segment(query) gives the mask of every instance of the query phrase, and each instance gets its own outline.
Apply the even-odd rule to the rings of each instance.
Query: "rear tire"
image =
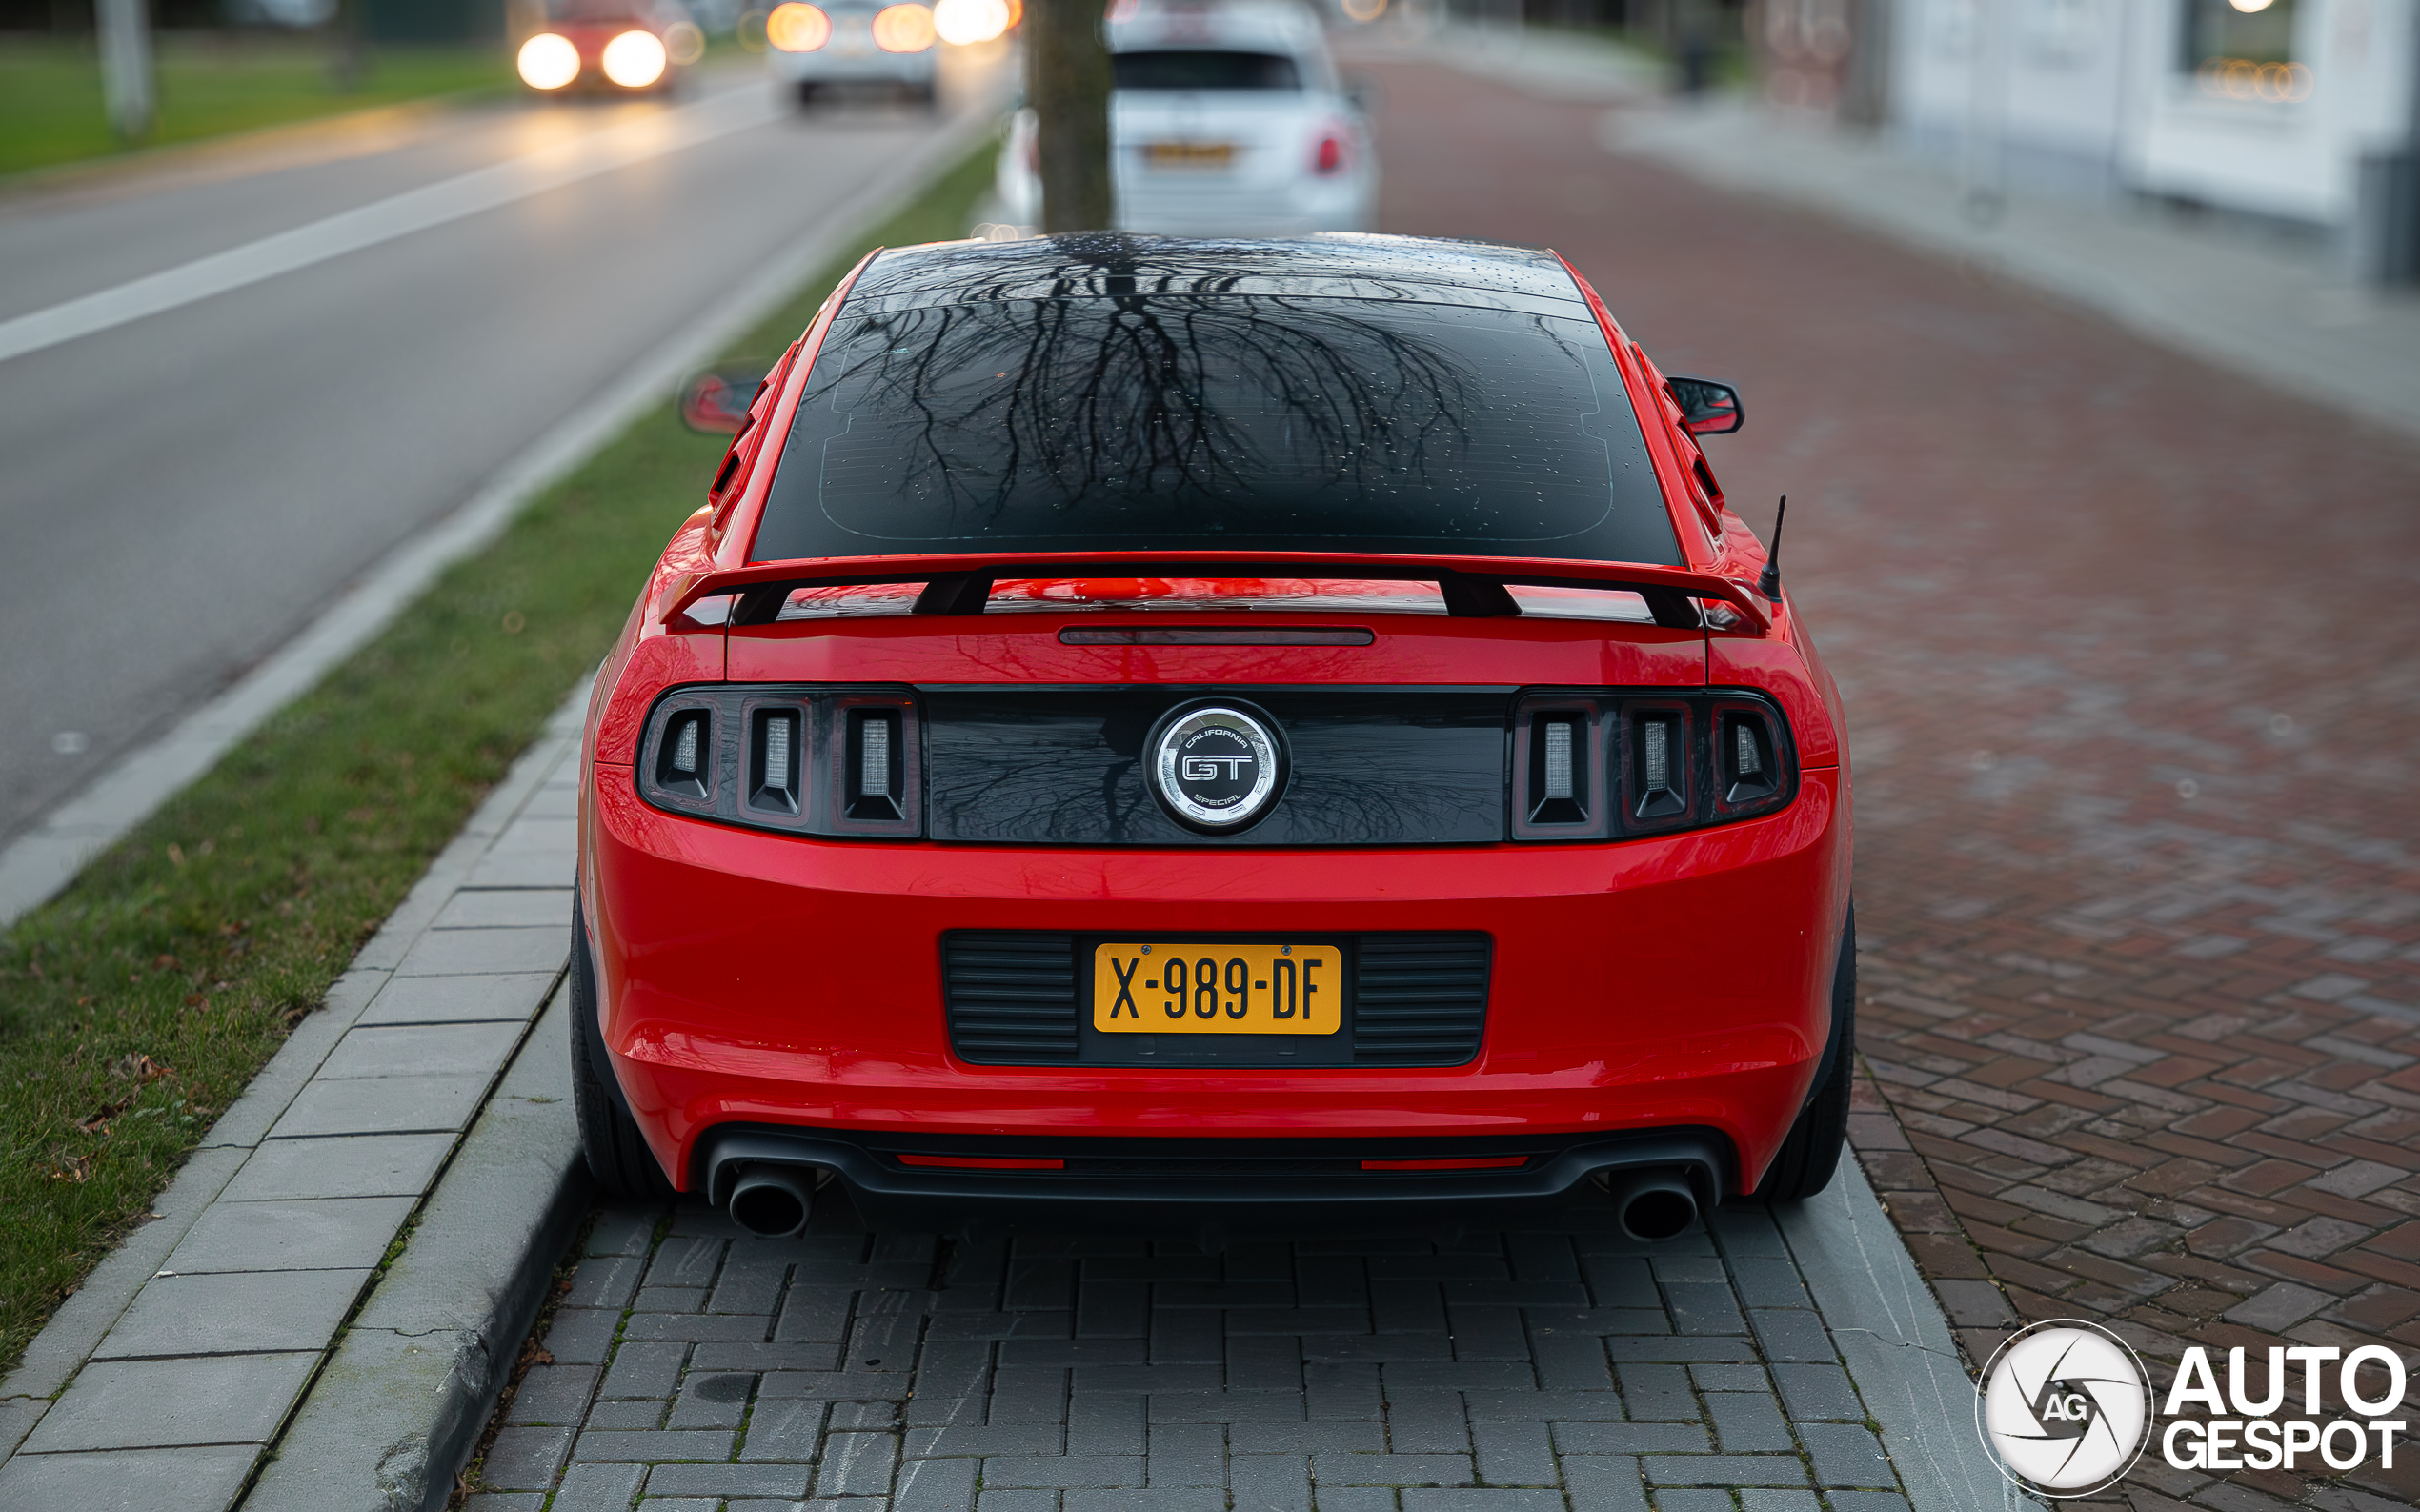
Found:
[[[625,1104],[603,1048],[599,1027],[598,1001],[583,913],[575,897],[569,985],[570,1053],[575,1108],[583,1155],[601,1197],[659,1201],[674,1195],[674,1189]]]
[[[1802,1201],[1826,1189],[1834,1175],[1845,1144],[1854,1066],[1854,1014],[1856,996],[1855,932],[1853,904],[1842,937],[1832,991],[1832,1031],[1817,1085],[1753,1196],[1775,1201]]]

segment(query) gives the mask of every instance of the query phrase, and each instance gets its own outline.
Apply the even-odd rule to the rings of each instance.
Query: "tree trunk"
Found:
[[[1037,119],[1039,172],[1042,193],[1042,232],[1052,233],[1110,229],[1114,223],[1109,131],[1111,67],[1103,31],[1102,0],[1028,0],[1025,10],[1026,94]]]

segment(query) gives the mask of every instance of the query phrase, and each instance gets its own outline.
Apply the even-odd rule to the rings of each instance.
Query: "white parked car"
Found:
[[[800,106],[809,105],[824,85],[889,82],[928,104],[936,99],[936,30],[933,8],[912,0],[897,4],[886,0],[787,0],[772,9],[765,21],[767,63],[774,77],[793,91]]]
[[[1111,11],[1108,30],[1115,74],[1111,127],[1118,229],[1187,236],[1274,236],[1371,229],[1379,169],[1363,113],[1341,87],[1320,23],[1309,10],[1283,0],[1226,0],[1222,3],[1154,4],[1124,0]],[[1039,225],[1041,210],[1031,110],[1018,112],[999,162],[997,184],[1003,222]]]

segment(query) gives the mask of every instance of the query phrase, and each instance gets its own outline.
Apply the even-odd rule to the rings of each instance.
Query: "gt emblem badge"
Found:
[[[1260,817],[1277,795],[1281,775],[1281,756],[1276,736],[1261,717],[1230,705],[1213,704],[1183,710],[1160,729],[1150,752],[1150,777],[1157,794],[1176,816],[1190,824],[1214,831],[1234,831]]]

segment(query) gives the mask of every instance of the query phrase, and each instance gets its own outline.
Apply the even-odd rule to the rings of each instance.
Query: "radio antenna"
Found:
[[[1768,561],[1762,574],[1759,585],[1761,591],[1769,600],[1778,601],[1781,595],[1781,583],[1779,564],[1783,526],[1785,515],[1787,496],[1783,494],[1778,504],[1772,542],[1768,552]]]

